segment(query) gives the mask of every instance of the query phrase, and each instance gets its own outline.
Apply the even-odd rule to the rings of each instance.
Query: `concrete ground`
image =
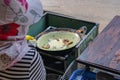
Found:
[[[41,0],[41,1],[43,5],[44,10],[52,11],[54,12],[61,13],[67,15],[72,16],[76,18],[89,21],[96,22],[100,24],[99,29],[100,33],[102,31],[115,15],[120,15],[120,0]]]

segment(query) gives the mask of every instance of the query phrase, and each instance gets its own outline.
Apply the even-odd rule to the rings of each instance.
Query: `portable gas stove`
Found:
[[[40,50],[40,49],[37,48],[37,49],[40,53],[41,57],[42,56],[47,72],[47,73],[51,73],[60,74],[62,75],[65,71],[69,65],[78,55],[78,54],[74,52],[74,48],[73,51],[71,51],[64,55],[56,55],[58,56],[51,54],[49,54],[45,52]],[[47,31],[51,29],[55,28],[57,27],[50,27],[52,26],[49,27],[45,30],[42,32]],[[39,37],[40,33],[39,35],[36,36]]]

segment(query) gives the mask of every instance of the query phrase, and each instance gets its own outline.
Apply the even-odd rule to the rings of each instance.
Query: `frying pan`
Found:
[[[40,35],[36,37],[37,43],[37,48],[40,50],[45,52],[46,53],[52,54],[55,55],[64,55],[71,51],[72,51],[72,50],[82,39],[83,35],[85,35],[87,29],[86,26],[83,26],[83,27],[77,30],[69,28],[56,28],[50,29],[39,34]],[[60,43],[60,40],[67,40],[72,44],[70,44],[66,46],[63,46],[63,44],[61,48],[61,45],[62,44],[64,43],[61,43]],[[49,47],[46,48],[46,44],[47,46],[49,43]],[[55,46],[56,46],[55,48],[52,48]],[[54,46],[52,47],[51,49],[51,46]],[[55,41],[56,38],[56,43]],[[50,44],[51,41],[51,45]],[[60,47],[56,47],[58,46]]]

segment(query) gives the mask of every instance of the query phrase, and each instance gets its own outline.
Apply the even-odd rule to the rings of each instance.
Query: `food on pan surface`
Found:
[[[57,49],[65,49],[66,48],[73,43],[73,42],[67,39],[55,38],[51,38],[53,39],[49,39],[48,43],[42,46],[42,48],[49,49],[54,49],[52,50]]]
[[[79,34],[74,32],[64,31],[52,31],[54,32],[50,32],[43,34],[39,37],[38,36],[37,43],[37,47],[42,50],[49,51],[55,51],[66,50],[71,48],[78,44],[80,42],[81,38]]]

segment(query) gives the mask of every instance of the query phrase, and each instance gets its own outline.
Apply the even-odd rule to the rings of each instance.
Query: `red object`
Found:
[[[22,4],[20,5],[25,6],[26,10],[28,9],[28,4],[26,0],[17,0]]]
[[[18,34],[18,30],[17,29],[20,25],[13,23],[9,23],[11,24],[0,25],[0,40],[7,40],[8,36],[16,36]]]

